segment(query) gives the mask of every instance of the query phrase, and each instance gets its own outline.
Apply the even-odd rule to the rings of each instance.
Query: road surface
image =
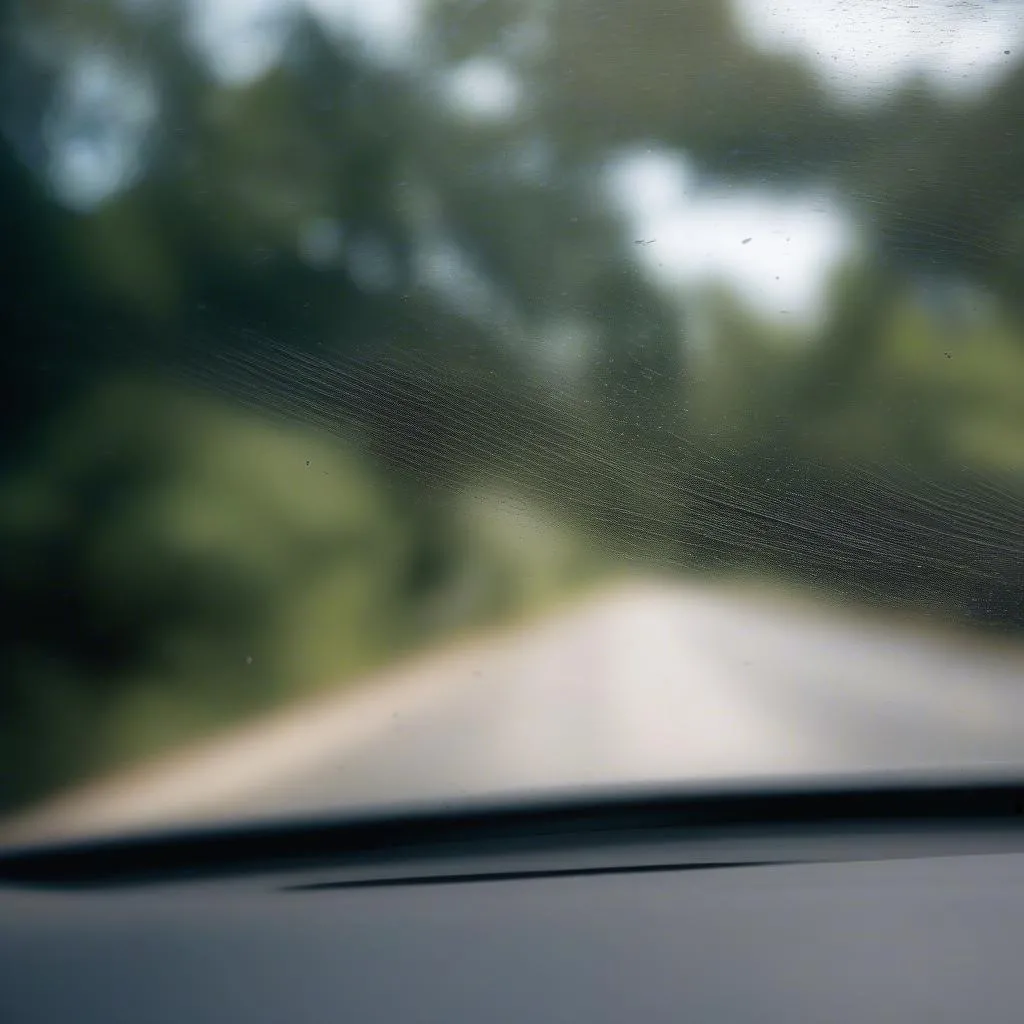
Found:
[[[790,602],[689,585],[633,581],[615,587],[539,624],[479,640],[390,671],[365,685],[285,713],[187,756],[60,800],[8,825],[5,840],[216,817],[317,812],[388,802],[427,801],[593,785],[950,767],[1024,766],[1024,654],[1019,647],[993,646]]]

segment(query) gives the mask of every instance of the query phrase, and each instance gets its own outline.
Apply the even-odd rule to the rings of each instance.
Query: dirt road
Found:
[[[179,821],[209,816],[318,812],[391,801],[438,800],[557,787],[847,771],[1024,765],[1024,660],[1010,648],[984,646],[866,619],[733,592],[634,580],[539,623],[408,663],[350,691],[280,715],[186,756],[55,802],[8,825],[4,838],[14,839]]]

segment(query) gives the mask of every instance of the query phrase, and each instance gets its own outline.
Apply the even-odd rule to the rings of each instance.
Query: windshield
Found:
[[[0,840],[277,814],[337,814],[352,808],[648,783],[676,785],[873,772],[1019,770],[1024,758],[1024,11],[1017,2],[750,0],[28,0],[0,6],[0,644]]]

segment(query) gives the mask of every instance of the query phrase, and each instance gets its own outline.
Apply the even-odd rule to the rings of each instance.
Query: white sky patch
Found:
[[[276,63],[285,40],[285,27],[288,16],[304,8],[311,11],[329,31],[357,38],[375,57],[385,61],[406,61],[414,51],[420,24],[422,0],[191,0],[191,13],[194,41],[223,81],[242,84],[262,74]]]
[[[622,155],[610,165],[607,182],[612,197],[627,214],[636,254],[655,279],[667,287],[697,287],[715,282],[725,283],[760,314],[808,325],[817,323],[825,312],[826,284],[839,263],[851,253],[856,240],[852,223],[825,194],[780,194],[761,189],[699,186],[684,159],[668,151],[649,150]]]
[[[912,75],[921,74],[942,90],[969,94],[984,90],[1015,65],[1024,49],[1024,7],[1019,0],[915,0],[906,3],[889,0],[732,0],[748,40],[766,50],[808,58],[825,81],[842,94],[859,101],[879,97]]]
[[[45,133],[50,154],[49,179],[59,199],[71,207],[82,210],[90,209],[133,182],[141,170],[143,145],[158,108],[155,94],[147,80],[126,73],[106,58],[97,54],[87,54],[75,62],[69,70],[45,126]]]
[[[285,40],[284,27],[286,17],[297,9],[299,0],[192,0],[190,12],[193,41],[218,76],[226,82],[242,84],[264,73],[275,64],[279,57]]]
[[[333,30],[352,35],[364,43],[373,54],[385,60],[402,60],[414,53],[422,22],[423,0],[303,0],[308,8],[320,17],[324,24]]]
[[[519,79],[503,61],[491,58],[476,58],[464,62],[443,75],[441,92],[446,103],[453,112],[469,120],[496,121],[508,118],[516,112],[522,97],[522,85]]]

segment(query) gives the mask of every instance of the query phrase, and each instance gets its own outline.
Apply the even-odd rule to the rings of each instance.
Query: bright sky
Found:
[[[622,156],[610,167],[611,192],[628,214],[641,259],[657,279],[667,286],[698,286],[713,281],[729,284],[759,314],[812,324],[823,312],[824,285],[839,263],[853,250],[856,239],[851,221],[828,195],[782,196],[755,189],[713,190],[698,188],[681,155],[641,149]],[[871,102],[917,73],[940,87],[965,93],[988,87],[1024,54],[1024,20],[1019,0],[732,0],[750,42],[764,50],[801,56],[810,61],[824,82],[852,102]]]
[[[196,28],[196,40],[223,77],[229,80],[243,81],[260,73],[274,62],[282,41],[277,25],[282,15],[301,6],[311,10],[332,30],[356,36],[376,56],[384,60],[403,60],[413,53],[422,5],[421,0],[191,0],[193,22]]]
[[[1024,46],[1024,23],[1020,0],[731,0],[749,40],[766,49],[801,55],[814,64],[822,76],[839,90],[854,97],[875,95],[913,73],[923,73],[937,83],[959,89],[989,85]],[[392,58],[408,57],[414,50],[424,0],[190,0],[199,38],[227,76],[244,78],[259,71],[270,58],[275,41],[274,23],[281,13],[301,5],[315,12],[332,28],[355,34],[380,55]],[[686,0],[663,0],[668,5]]]
[[[912,74],[922,74],[938,86],[963,91],[985,88],[1020,57],[1024,42],[1024,18],[1020,0],[732,0],[748,38],[761,48],[808,58],[825,81],[850,99],[862,100],[877,97]]]
[[[74,208],[89,209],[132,182],[140,167],[142,144],[157,109],[156,97],[147,82],[128,77],[109,60],[97,54],[87,54],[70,67],[44,125],[44,132],[51,157],[48,169],[52,185],[63,201]],[[109,116],[109,111],[117,111],[117,117]]]
[[[639,259],[665,286],[698,286],[713,280],[731,285],[746,302],[763,314],[811,323],[822,313],[823,284],[855,243],[851,222],[827,195],[781,195],[753,189],[725,191],[697,187],[682,158],[664,151],[636,151],[618,158],[609,170],[612,196],[627,212]],[[767,50],[804,55],[828,84],[853,101],[872,100],[912,74],[924,74],[938,84],[961,90],[988,86],[1016,57],[1017,46],[1024,45],[1024,20],[1017,0],[732,0],[750,41]],[[422,0],[194,0],[205,43],[229,77],[248,77],[274,56],[268,50],[269,26],[283,4],[306,2],[333,28],[357,34],[382,57],[402,60],[413,54]],[[453,109],[468,118],[497,119],[514,112],[522,87],[508,67],[489,57],[469,61],[447,74],[440,89]]]
[[[635,151],[618,157],[608,173],[612,196],[627,212],[638,257],[656,278],[669,286],[697,285],[714,279],[729,284],[753,307],[772,316],[812,319],[820,312],[823,282],[855,241],[850,222],[827,195],[784,195],[751,189],[727,191],[698,186],[680,156],[664,151]],[[1024,0],[732,0],[751,43],[768,50],[804,55],[828,84],[853,101],[869,101],[913,73],[923,73],[941,85],[962,90],[986,86],[1024,54]],[[405,63],[417,60],[417,37],[424,0],[191,0],[196,40],[225,80],[244,81],[260,73],[277,58],[281,44],[280,17],[300,4],[315,11],[329,28],[355,36],[381,60]],[[152,104],[143,84],[119,81],[111,68],[89,67],[72,72],[64,103],[51,124],[54,138],[64,138],[55,155],[52,180],[71,204],[88,208],[130,180]],[[483,57],[469,60],[443,76],[438,87],[454,111],[470,119],[497,120],[515,111],[523,88],[510,65]],[[318,254],[328,242],[324,232],[300,241]]]
[[[482,58],[466,60],[444,76],[441,93],[449,107],[466,118],[484,121],[506,119],[515,112],[520,102],[522,91],[522,82],[505,62],[492,58]]]
[[[643,149],[621,154],[608,168],[608,188],[628,215],[633,244],[640,259],[656,279],[666,286],[699,286],[715,281],[729,283],[746,303],[764,315],[809,324],[822,314],[823,285],[838,263],[852,248],[855,238],[851,222],[826,194],[783,195],[762,190],[700,187],[683,158],[667,150]]]

